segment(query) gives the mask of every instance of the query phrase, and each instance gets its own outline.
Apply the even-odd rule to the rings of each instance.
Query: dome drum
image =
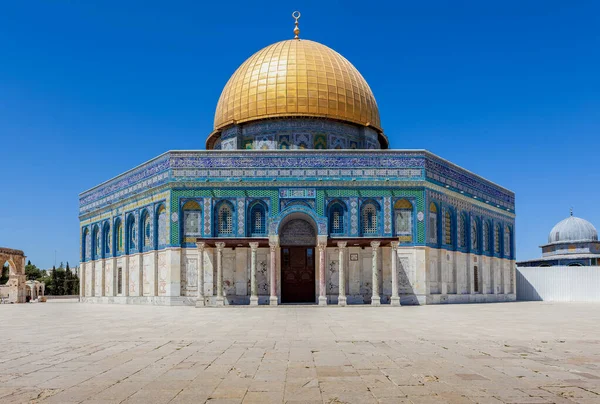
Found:
[[[250,149],[272,150],[279,149],[382,149],[380,134],[373,128],[327,119],[308,117],[298,117],[294,118],[270,119],[250,122],[228,126],[221,131],[218,136],[210,137],[207,142],[207,149],[223,150]],[[387,146],[387,141],[382,145]]]

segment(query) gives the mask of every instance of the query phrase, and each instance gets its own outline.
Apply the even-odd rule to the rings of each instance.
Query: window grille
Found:
[[[478,267],[476,266],[474,266],[474,276],[473,280],[474,284],[474,292],[479,292],[479,280]]]
[[[495,226],[494,237],[494,252],[499,254],[501,252],[500,249],[500,227],[497,223]]]
[[[489,245],[490,247],[489,241],[490,233],[489,229],[489,225],[486,221],[484,224],[483,233],[484,252],[485,251],[489,251]]]
[[[250,217],[250,234],[261,235],[266,233],[266,214],[263,204],[257,203],[251,208]]]
[[[444,222],[445,234],[444,233],[445,238],[444,241],[446,245],[452,245],[452,226],[451,215],[449,210],[446,210],[445,215],[445,224]]]
[[[504,233],[504,251],[506,256],[510,256],[511,252],[510,233],[510,231],[508,227],[506,227]]]
[[[465,248],[466,244],[466,228],[465,230],[466,224],[466,220],[465,216],[461,214],[460,216],[458,230],[458,239],[459,247]]]
[[[478,237],[477,221],[476,220],[472,220],[471,229],[471,249],[473,250],[477,250],[479,242]]]
[[[338,204],[332,205],[331,212],[330,221],[331,233],[340,234],[344,233],[344,223],[343,208]]]
[[[375,206],[372,204],[367,204],[363,209],[363,234],[377,234],[377,212]]]
[[[218,213],[219,221],[219,234],[227,235],[233,233],[233,220],[231,208],[228,205],[224,204],[219,208],[219,215]]]
[[[437,243],[437,235],[438,231],[437,226],[437,209],[434,203],[430,203],[429,216],[429,221],[428,225],[429,241],[431,243]]]

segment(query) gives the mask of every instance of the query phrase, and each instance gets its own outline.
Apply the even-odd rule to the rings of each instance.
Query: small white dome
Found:
[[[548,241],[550,243],[577,241],[598,241],[598,234],[596,228],[589,222],[583,219],[571,215],[571,216],[563,220],[554,226],[549,235]]]

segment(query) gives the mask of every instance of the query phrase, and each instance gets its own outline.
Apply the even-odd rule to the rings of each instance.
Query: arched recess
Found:
[[[168,242],[167,215],[166,206],[162,203],[157,206],[155,214],[155,249],[166,246]]]
[[[443,219],[443,236],[444,234],[443,244],[447,246],[452,247],[456,244],[454,243],[455,239],[455,213],[453,208],[449,207],[445,207],[443,210],[444,214]]]
[[[201,236],[202,209],[198,201],[194,200],[187,200],[182,207],[183,226],[182,231],[182,237],[183,243],[194,242],[196,238]]]
[[[568,264],[569,267],[580,267],[584,266],[584,265],[578,262],[576,262]]]
[[[437,205],[432,201],[429,206],[428,213],[428,224],[427,228],[428,232],[428,242],[432,244],[438,244],[439,240],[438,233],[438,209]]]
[[[480,253],[480,220],[476,217],[471,217],[470,236],[470,251],[473,253]]]
[[[328,226],[330,235],[343,235],[347,234],[347,207],[345,203],[340,200],[334,200],[329,203],[327,211],[328,213]]]
[[[248,207],[248,212],[246,216],[247,220],[246,228],[246,232],[248,237],[265,237],[268,233],[267,219],[268,217],[268,210],[267,206],[264,201],[257,200],[250,203]]]
[[[122,254],[124,251],[124,235],[123,226],[121,218],[117,218],[114,223],[113,240],[113,249],[116,254],[114,255]]]
[[[81,262],[85,262],[89,257],[90,252],[88,251],[89,235],[89,231],[87,227],[86,227],[82,230],[81,249]]]
[[[297,303],[306,302],[314,303],[316,298],[317,279],[315,268],[316,255],[315,246],[317,242],[318,225],[310,215],[302,212],[291,212],[281,220],[278,229],[280,248],[280,273],[281,301],[285,303]]]
[[[361,214],[360,215],[361,225],[360,227],[362,236],[375,236],[379,234],[380,222],[380,211],[381,211],[379,203],[374,200],[370,199],[363,202],[360,210]]]
[[[491,248],[491,228],[490,222],[491,221],[483,219],[482,234],[482,240],[483,252],[490,252]]]
[[[236,227],[235,212],[234,205],[228,200],[220,200],[215,206],[214,214],[215,220],[215,226],[214,231],[216,237],[233,237],[236,233]]]
[[[512,229],[510,225],[505,225],[504,228],[504,256],[509,259],[512,259],[512,233],[513,235]]]
[[[91,258],[92,260],[96,260],[100,258],[101,256],[101,246],[100,229],[98,225],[97,224],[93,226],[92,235],[92,254]]]
[[[502,231],[501,226],[499,223],[495,223],[494,226],[494,255],[501,256],[502,256],[502,236],[501,238]]]
[[[136,233],[138,232],[136,224],[136,220],[134,214],[130,213],[127,217],[126,222],[125,233],[126,233],[125,237],[126,241],[125,246],[125,250],[126,254],[130,254],[133,251],[137,251],[138,234]]]
[[[152,248],[152,230],[151,219],[150,214],[147,209],[144,209],[140,216],[140,222],[141,246],[144,251]]]
[[[400,242],[409,243],[413,241],[414,212],[413,205],[408,199],[401,199],[394,203],[394,229],[396,236],[398,236]]]
[[[467,249],[467,233],[468,229],[467,222],[467,216],[465,212],[461,212],[458,217],[457,236],[457,246],[462,249]]]
[[[103,225],[103,232],[102,230],[103,240],[102,244],[103,246],[103,252],[102,257],[105,258],[110,257],[112,248],[112,235],[110,227],[110,223],[109,221],[105,221]]]

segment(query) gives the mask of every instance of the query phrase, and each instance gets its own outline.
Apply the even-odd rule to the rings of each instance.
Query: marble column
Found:
[[[372,241],[370,244],[372,248],[372,295],[371,304],[374,306],[381,306],[381,299],[379,293],[379,279],[378,256],[378,250],[380,245],[380,241]]]
[[[197,286],[198,292],[196,302],[196,307],[205,307],[204,288],[204,254],[205,242],[198,242],[196,243],[198,255],[198,265],[197,282]]]
[[[251,249],[251,272],[250,276],[251,284],[250,290],[251,288],[250,305],[253,306],[258,306],[258,294],[257,275],[256,271],[257,251],[259,243],[257,242],[250,242],[249,245]]]
[[[398,251],[398,247],[399,243],[396,241],[390,243],[391,249],[391,265],[392,285],[392,289],[391,300],[390,302],[391,306],[400,306],[400,300],[398,292],[398,270],[397,265]]]
[[[277,279],[276,274],[276,268],[277,254],[278,242],[274,240],[269,240],[270,252],[270,290],[269,305],[278,305],[278,301],[276,279]]]
[[[338,274],[339,272],[338,303],[339,306],[347,306],[346,290],[345,261],[344,259],[346,250],[347,242],[338,242],[339,256],[339,267]]]
[[[222,261],[223,249],[226,243],[222,242],[216,242],[215,245],[217,249],[217,272],[216,287],[217,291],[216,300],[216,306],[224,306],[223,287],[223,276]]]
[[[326,286],[326,272],[325,268],[326,264],[326,240],[318,240],[319,260],[319,292],[318,305],[327,305]]]

